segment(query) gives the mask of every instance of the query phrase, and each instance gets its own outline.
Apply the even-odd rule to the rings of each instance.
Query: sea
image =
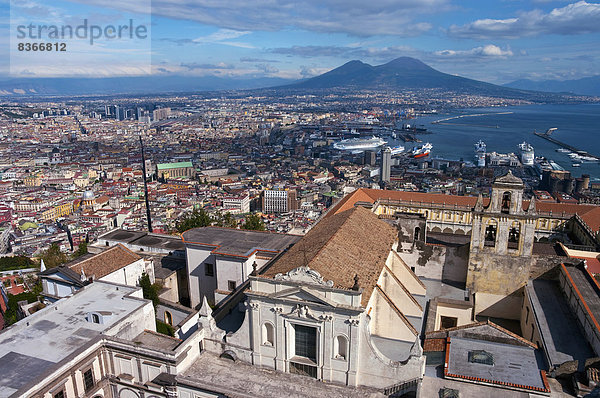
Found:
[[[474,161],[474,144],[481,139],[487,144],[487,152],[510,153],[520,154],[517,145],[525,141],[534,147],[536,157],[542,156],[557,163],[577,178],[582,174],[589,174],[592,180],[600,181],[600,162],[583,162],[580,167],[573,167],[573,162],[567,153],[556,152],[559,146],[532,134],[536,132],[544,132],[551,128],[557,128],[551,135],[556,139],[596,156],[600,156],[600,104],[547,105],[533,105],[464,109],[424,116],[402,122],[419,127],[425,127],[432,134],[417,134],[418,139],[433,144],[432,157],[456,160]],[[407,151],[411,149],[413,144],[397,142],[406,147]],[[437,123],[432,122],[447,119]]]

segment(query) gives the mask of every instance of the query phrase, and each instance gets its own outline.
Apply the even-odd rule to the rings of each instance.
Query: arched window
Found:
[[[495,247],[497,228],[497,222],[494,220],[490,220],[485,230],[484,243],[485,246],[488,246]]]
[[[100,319],[98,314],[94,313],[91,314],[92,322],[94,323],[100,324],[98,323],[100,323]]]
[[[511,193],[507,191],[503,193],[501,207],[501,212],[504,213],[509,213],[510,209],[511,199]]]
[[[419,240],[420,232],[420,227],[415,227],[414,232],[414,241],[418,241]]]
[[[342,335],[338,335],[334,340],[334,358],[346,360],[348,356],[348,341],[346,337]]]
[[[509,231],[508,238],[508,248],[513,249],[517,249],[519,248],[520,236],[520,223],[517,221],[513,221],[513,222]]]
[[[165,311],[164,315],[165,323],[172,326],[173,324],[172,314],[168,311]]]
[[[274,346],[274,328],[272,324],[267,322],[263,324],[262,329],[262,344],[268,346]]]

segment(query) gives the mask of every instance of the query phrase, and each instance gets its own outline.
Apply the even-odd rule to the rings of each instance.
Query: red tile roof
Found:
[[[118,244],[90,258],[69,266],[70,269],[80,274],[82,269],[87,277],[94,275],[97,280],[142,258],[121,244]]]
[[[424,193],[419,192],[384,190],[361,188],[343,197],[329,212],[328,216],[339,213],[354,207],[357,202],[365,202],[374,203],[379,200],[384,199],[403,201],[411,201],[417,203],[464,207],[474,207],[478,198],[474,196],[464,196]],[[600,206],[584,204],[554,203],[536,201],[536,209],[540,212],[551,213],[559,215],[563,214],[567,216],[577,214],[595,231],[600,230]],[[525,211],[529,208],[529,201],[523,201],[523,207]],[[489,204],[489,198],[484,198],[484,205]]]
[[[300,266],[307,266],[320,273],[325,280],[332,280],[336,288],[349,289],[354,286],[354,276],[358,274],[360,286],[363,290],[362,305],[366,305],[375,287],[397,235],[396,229],[380,219],[370,211],[362,207],[354,207],[348,210],[323,219],[283,255],[267,270],[260,276],[271,278],[280,273],[286,273]]]

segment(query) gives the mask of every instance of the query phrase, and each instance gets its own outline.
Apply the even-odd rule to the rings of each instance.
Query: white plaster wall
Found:
[[[367,307],[371,318],[371,326],[370,333],[382,337],[396,340],[407,341],[413,341],[416,337],[412,330],[408,327],[404,321],[389,304],[384,298],[378,290],[374,290]]]
[[[223,257],[217,257],[217,289],[225,292],[229,291],[228,286],[228,281],[236,281],[236,286],[240,286],[247,278],[253,269],[247,270],[248,266],[247,265],[246,258],[241,258],[240,260]]]
[[[398,254],[394,251],[390,251],[387,259],[386,264],[390,269],[397,277],[403,284],[411,294],[425,295],[426,291],[425,287],[421,283],[414,273],[405,265]]]
[[[516,320],[520,320],[521,314],[521,309],[523,305],[523,297],[519,294],[508,296],[482,292],[475,292],[475,313],[478,315]]]
[[[186,257],[189,285],[190,303],[193,308],[202,302],[202,297],[206,296],[209,301],[214,301],[214,291],[216,288],[216,282],[219,272],[216,266],[214,257],[208,249],[203,249],[187,247],[186,252]],[[214,273],[213,277],[206,276],[204,264],[206,262],[213,264]]]
[[[98,279],[103,281],[121,284],[131,286],[137,286],[140,278],[145,271],[146,273],[146,265],[143,259],[140,259],[103,277]]]
[[[441,324],[441,317],[452,317],[457,318],[457,326],[467,325],[468,324],[473,323],[472,314],[472,308],[455,307],[451,305],[447,304],[440,304],[438,303],[437,307],[435,323],[435,330],[440,330]]]

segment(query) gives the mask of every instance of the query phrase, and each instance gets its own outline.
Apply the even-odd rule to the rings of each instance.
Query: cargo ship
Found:
[[[486,144],[481,140],[479,140],[475,145],[475,158],[478,167],[485,167],[486,153]]]
[[[423,158],[428,156],[429,155],[432,148],[433,147],[431,143],[426,143],[422,145],[417,147],[414,147],[410,155],[414,158]]]
[[[378,137],[373,136],[370,138],[354,138],[343,140],[333,144],[333,148],[337,150],[361,151],[366,150],[372,149],[376,149],[382,146],[388,142]]]

